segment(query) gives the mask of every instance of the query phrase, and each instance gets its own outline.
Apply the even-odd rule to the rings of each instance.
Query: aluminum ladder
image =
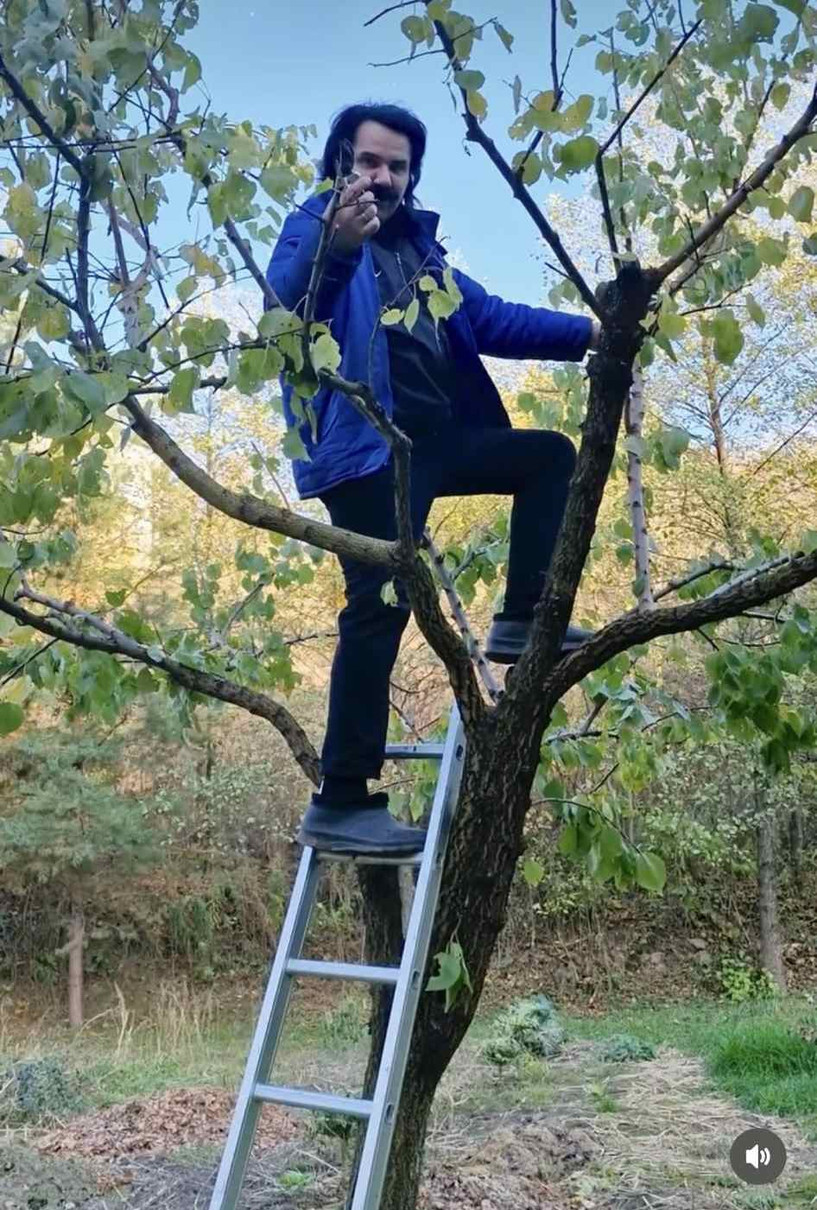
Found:
[[[351,1210],[379,1210],[394,1126],[432,932],[450,827],[457,801],[466,743],[457,704],[451,708],[446,736],[443,744],[428,743],[386,746],[388,759],[435,759],[440,765],[423,853],[405,857],[340,857],[304,847],[261,1008],[211,1200],[209,1210],[236,1210],[261,1106],[268,1103],[341,1114],[367,1123]],[[293,978],[302,976],[347,980],[395,987],[373,1098],[354,1098],[275,1085],[268,1082],[285,1019]],[[304,959],[300,956],[324,865],[337,859],[363,864],[411,865],[420,867],[399,967],[381,967]]]

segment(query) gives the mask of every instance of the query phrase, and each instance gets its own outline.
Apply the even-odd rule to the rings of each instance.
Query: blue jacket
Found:
[[[509,427],[510,423],[497,390],[479,358],[479,354],[512,359],[582,360],[588,348],[592,322],[587,318],[504,301],[455,268],[453,274],[464,298],[458,310],[445,322],[452,353],[468,400],[457,419],[473,426]],[[294,460],[294,477],[301,499],[317,496],[342,482],[372,474],[388,463],[390,452],[386,442],[341,393],[324,387],[314,396],[317,441],[313,442],[308,421],[299,430],[310,460]],[[381,309],[371,250],[366,242],[350,256],[330,256],[318,296],[315,319],[328,322],[343,354],[338,372],[349,380],[368,381],[369,343]],[[302,310],[322,225],[316,216],[323,212],[332,194],[328,191],[309,198],[302,208],[287,216],[265,276],[283,306],[292,311]],[[371,390],[390,416],[393,411],[386,331],[380,326],[373,342]],[[409,212],[416,222],[416,245],[424,256],[431,251],[429,270],[445,268],[444,249],[435,239],[439,216],[433,212],[415,209]],[[293,389],[281,376],[285,414],[290,425],[296,422],[290,407]]]

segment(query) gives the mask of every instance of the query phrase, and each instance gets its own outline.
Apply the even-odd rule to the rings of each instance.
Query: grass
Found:
[[[817,1008],[804,1000],[793,999],[736,1005],[709,1002],[659,1007],[635,1007],[612,1012],[598,1019],[572,1017],[567,1028],[572,1037],[601,1040],[620,1032],[627,1032],[656,1046],[670,1045],[685,1053],[702,1056],[714,1087],[734,1097],[740,1105],[756,1112],[786,1116],[797,1120],[813,1138],[817,1138],[817,1042],[812,1040],[817,1022]]]
[[[53,1054],[79,1075],[81,1096],[88,1108],[100,1107],[178,1087],[213,1085],[232,1088],[238,1085],[250,1042],[254,1004],[229,1019],[206,1004],[199,989],[175,983],[168,989],[158,989],[150,1017],[136,1021],[124,1003],[75,1035],[33,1027],[27,1037],[0,1027],[0,1071],[8,1060]],[[612,1011],[598,1018],[561,1015],[569,1039],[603,1041],[625,1033],[657,1047],[667,1044],[686,1054],[702,1057],[714,1088],[735,1098],[746,1109],[795,1119],[811,1137],[817,1138],[817,1043],[810,1041],[817,1023],[817,1009],[805,1000],[792,999],[736,1005],[720,1002],[691,1002],[660,1007],[633,1007]],[[295,1008],[280,1048],[278,1072],[280,1081],[304,1085],[355,1084],[362,1074],[366,1042],[364,1002],[346,995],[324,1014],[303,1015]],[[479,1047],[494,1027],[495,1015],[484,1014],[475,1020],[464,1048],[438,1097],[443,1117],[463,1111],[543,1107],[553,1102],[556,1089],[552,1066],[536,1061],[498,1077],[479,1058]],[[609,1073],[599,1070],[599,1086],[595,1100],[600,1111],[612,1112],[613,1104],[604,1081]]]

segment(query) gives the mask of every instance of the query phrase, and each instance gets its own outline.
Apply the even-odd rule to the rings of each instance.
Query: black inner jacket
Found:
[[[411,222],[401,207],[370,242],[374,261],[381,305],[405,310],[415,295],[420,301],[419,315],[410,334],[404,324],[386,325],[395,423],[410,436],[416,436],[434,429],[451,418],[455,409],[457,386],[456,372],[443,320],[436,326],[426,304],[427,295],[415,282],[408,288],[406,283],[428,271],[423,257],[411,240]]]

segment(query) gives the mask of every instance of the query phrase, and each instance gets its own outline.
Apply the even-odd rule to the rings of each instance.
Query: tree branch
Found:
[[[734,564],[728,561],[713,561],[704,566],[692,572],[671,580],[654,594],[655,601],[672,594],[714,571],[721,570],[734,570]]]
[[[615,227],[613,220],[603,162],[604,155],[618,138],[621,143],[621,136],[624,128],[693,35],[702,24],[702,17],[688,30],[668,58],[666,63],[653,77],[617,124],[604,144],[600,146],[595,158],[595,166],[607,237],[616,267],[620,262]],[[614,54],[613,33],[611,28],[610,33],[611,46]],[[617,92],[617,73],[614,66],[614,78]]]
[[[280,533],[346,557],[397,569],[397,544],[360,535],[283,509],[247,493],[239,494],[221,485],[195,463],[159,425],[149,418],[131,393],[121,404],[132,416],[131,427],[176,476],[201,498],[224,514],[254,527]]]
[[[576,287],[586,306],[601,320],[603,316],[596,298],[576,265],[566,250],[559,236],[532,198],[528,190],[499,151],[493,141],[484,132],[478,121],[468,108],[465,89],[459,87],[464,109],[463,115],[469,140],[479,144],[511,188],[514,197],[519,201],[530,216],[540,233],[549,245],[567,275]],[[451,38],[442,22],[434,20],[434,25],[440,38],[451,67],[456,72],[463,70]]]
[[[49,143],[61,152],[62,156],[74,168],[81,180],[84,174],[83,164],[68,143],[56,133],[39,107],[27,93],[20,82],[9,69],[0,52],[0,77],[4,80],[13,96],[39,126]]]
[[[662,282],[689,259],[705,244],[724,227],[727,221],[747,199],[750,194],[761,186],[797,141],[811,132],[811,125],[817,115],[817,83],[809,103],[798,119],[790,129],[769,152],[764,159],[745,181],[731,195],[725,204],[704,224],[697,231],[684,249],[653,271],[657,285]]]
[[[285,707],[270,697],[213,674],[181,663],[167,656],[155,657],[149,654],[148,649],[100,618],[88,614],[67,602],[62,602],[30,590],[20,589],[15,596],[27,598],[44,605],[58,613],[84,621],[100,632],[100,637],[89,635],[66,624],[42,617],[0,596],[0,611],[14,618],[21,624],[74,646],[115,655],[122,655],[165,673],[176,683],[191,692],[196,692],[238,706],[252,714],[266,719],[279,731],[305,775],[316,787],[319,782],[319,762],[317,753],[300,725]]]
[[[628,438],[632,438],[634,447],[627,449],[628,500],[631,516],[635,557],[636,591],[639,612],[643,612],[654,608],[650,579],[649,548],[649,536],[647,528],[643,486],[642,464],[639,448],[642,438],[644,411],[643,375],[640,368],[636,366],[633,373],[633,382],[625,409],[625,427]]]
[[[556,665],[545,682],[544,694],[549,703],[555,703],[572,686],[616,655],[630,648],[658,637],[696,630],[707,624],[727,619],[791,592],[817,578],[817,551],[807,554],[801,553],[778,557],[762,567],[748,570],[699,600],[673,607],[657,608],[648,613],[631,613],[613,621],[580,648],[566,656]]]
[[[501,689],[482,651],[479,641],[471,628],[461,601],[455,587],[454,579],[445,568],[443,555],[437,548],[427,528],[423,538],[423,544],[429,552],[446,596],[453,616],[479,675],[492,702],[496,702],[501,694]]]

